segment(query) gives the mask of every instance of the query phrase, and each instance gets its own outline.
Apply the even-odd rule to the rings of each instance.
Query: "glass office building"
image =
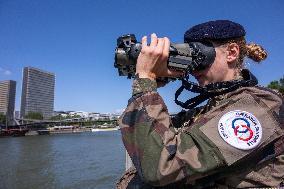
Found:
[[[55,76],[54,74],[46,71],[31,67],[25,67],[23,70],[22,96],[21,99],[21,109],[20,114],[22,119],[30,112],[37,112],[42,114],[44,119],[48,119],[53,115],[54,103]]]

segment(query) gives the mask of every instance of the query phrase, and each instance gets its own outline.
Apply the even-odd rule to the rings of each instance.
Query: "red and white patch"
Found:
[[[262,128],[260,123],[256,117],[252,114],[248,112],[239,110],[235,110],[227,113],[220,118],[218,125],[218,130],[220,135],[227,143],[236,148],[244,150],[249,150],[255,148],[260,143],[262,136]]]

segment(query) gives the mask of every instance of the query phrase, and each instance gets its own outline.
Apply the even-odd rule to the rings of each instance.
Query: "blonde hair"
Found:
[[[257,63],[258,63],[267,58],[267,54],[268,55],[265,49],[261,46],[255,43],[251,43],[247,44],[245,39],[244,37],[240,37],[240,38],[231,39],[221,42],[224,44],[236,43],[239,47],[239,53],[238,64],[237,62],[238,67],[243,67],[244,58],[247,57],[253,60]]]
[[[254,43],[251,43],[246,45],[247,53],[246,52],[247,56],[248,57],[256,62],[259,62],[267,58],[267,53],[263,47],[259,45]]]

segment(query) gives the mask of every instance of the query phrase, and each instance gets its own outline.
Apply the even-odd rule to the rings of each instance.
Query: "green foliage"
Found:
[[[43,120],[43,116],[42,113],[38,112],[28,112],[28,114],[24,117],[27,119],[28,119]]]
[[[49,119],[55,121],[56,121],[68,119],[77,118],[81,118],[81,116],[77,115],[70,116],[72,115],[63,116],[59,114],[59,115],[54,116]]]
[[[49,119],[55,121],[66,119],[64,117],[60,115],[55,115],[57,116],[53,116]]]
[[[94,125],[94,121],[84,121],[86,122],[82,122],[82,126],[90,126]]]
[[[81,116],[79,115],[72,115],[74,116],[69,115],[65,118],[67,119],[74,118],[81,118]]]
[[[283,96],[284,94],[284,76],[278,81],[274,81],[270,82],[270,85],[269,83],[268,88],[275,89],[273,90],[278,90]]]
[[[5,115],[2,113],[0,113],[0,124],[5,125],[6,123],[6,115]]]
[[[60,120],[60,118],[57,114],[57,116],[54,116],[50,117],[50,120],[57,121],[55,120]]]

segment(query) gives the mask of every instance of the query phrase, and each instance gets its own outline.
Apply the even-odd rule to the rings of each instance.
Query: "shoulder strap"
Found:
[[[183,108],[187,109],[191,109],[195,107],[206,100],[210,98],[230,92],[235,90],[241,87],[245,87],[254,86],[258,84],[258,81],[254,75],[249,72],[249,70],[243,69],[242,72],[243,80],[235,80],[231,81],[219,82],[209,84],[204,87],[201,87],[196,84],[192,82],[188,81],[188,77],[184,78],[181,79],[182,83],[182,86],[176,91],[175,96],[175,103]],[[178,98],[184,90],[186,90],[195,93],[199,93],[199,95],[192,98],[184,102],[179,101]]]

